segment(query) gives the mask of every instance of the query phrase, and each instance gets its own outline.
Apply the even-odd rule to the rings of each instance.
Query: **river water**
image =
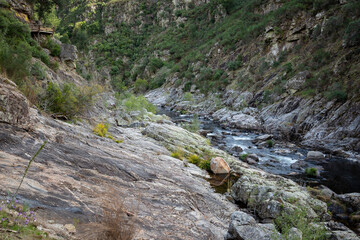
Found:
[[[221,124],[210,119],[200,117],[200,128],[202,132],[206,132],[206,137],[211,140],[212,145],[229,153],[236,157],[240,157],[243,154],[254,154],[258,156],[259,161],[255,166],[268,172],[290,178],[302,185],[310,186],[323,185],[327,186],[335,192],[339,194],[354,192],[360,192],[360,164],[351,161],[343,158],[337,158],[332,156],[328,157],[324,160],[306,160],[306,155],[309,150],[299,147],[294,144],[274,141],[275,145],[271,148],[258,146],[253,143],[253,140],[261,134],[257,133],[235,129],[222,126]],[[193,115],[182,115],[176,112],[171,111],[164,108],[159,108],[158,114],[163,114],[168,116],[178,125],[191,122]],[[320,176],[313,178],[309,177],[304,174],[304,168],[309,168],[311,167],[317,168]],[[300,160],[307,166],[299,170],[290,166]],[[243,150],[242,152],[236,151],[238,145]]]

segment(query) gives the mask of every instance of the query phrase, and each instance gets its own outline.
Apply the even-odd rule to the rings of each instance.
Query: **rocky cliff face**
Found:
[[[87,33],[93,46],[81,51],[84,57],[81,65],[85,73],[100,72],[93,77],[114,85],[123,84],[131,88],[134,81],[139,78],[145,78],[149,84],[145,88],[152,89],[163,85],[164,95],[171,95],[166,101],[168,105],[183,107],[180,101],[186,92],[190,91],[200,108],[212,110],[203,113],[209,114],[225,106],[232,115],[245,114],[243,118],[227,121],[240,127],[253,129],[255,125],[261,123],[257,129],[272,133],[279,138],[298,141],[306,145],[333,151],[340,149],[348,151],[359,151],[359,119],[357,114],[359,106],[359,60],[358,41],[355,36],[358,32],[358,17],[359,7],[357,1],[322,1],[315,3],[304,3],[293,0],[284,2],[274,1],[248,1],[240,4],[235,1],[160,1],[155,4],[151,1],[115,1],[94,5],[87,5],[83,14],[74,19],[67,17],[63,24],[81,22],[81,31]],[[105,34],[92,33],[95,24],[102,25],[97,30]],[[75,42],[79,30],[75,28],[71,32]],[[254,124],[240,124],[246,118]],[[67,33],[64,29],[60,28],[60,32]]]

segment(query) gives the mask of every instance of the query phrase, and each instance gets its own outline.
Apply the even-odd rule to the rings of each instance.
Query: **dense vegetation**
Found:
[[[348,68],[336,75],[332,70],[333,64],[331,56],[348,53],[350,48],[359,45],[359,21],[360,5],[358,1],[349,1],[341,7],[336,0],[289,0],[273,11],[263,13],[258,11],[266,1],[262,0],[215,0],[210,3],[197,6],[190,3],[187,8],[180,8],[172,12],[170,0],[159,3],[148,1],[134,4],[133,14],[135,18],[127,21],[114,20],[127,1],[81,1],[73,0],[66,6],[59,7],[58,15],[62,18],[58,30],[63,40],[70,40],[85,52],[95,53],[96,59],[94,63],[99,70],[105,68],[110,70],[113,87],[118,90],[131,87],[139,79],[145,79],[147,83],[143,82],[140,91],[156,88],[164,84],[169,76],[177,74],[177,86],[184,86],[184,91],[189,91],[191,85],[195,84],[203,93],[222,90],[229,85],[237,89],[256,91],[262,87],[264,76],[276,74],[283,76],[265,88],[262,100],[264,104],[274,101],[274,97],[283,93],[285,83],[299,71],[310,71],[309,77],[301,95],[305,97],[321,93],[330,100],[335,99],[342,101],[359,95],[357,88],[359,81],[348,81],[349,75],[355,74]],[[251,46],[263,35],[267,26],[272,26],[277,34],[282,35],[282,25],[302,12],[309,13],[312,17],[324,10],[334,13],[321,31],[319,27],[311,33],[311,38],[303,40],[290,51],[284,51],[274,62],[259,56],[254,56],[250,50]],[[251,75],[244,75],[243,70],[249,66],[249,56],[257,58],[256,66],[251,66]],[[213,51],[215,45],[225,53],[215,59],[207,55]],[[168,17],[173,20],[163,27],[159,21]],[[165,61],[160,58],[164,53],[168,54]],[[346,46],[345,50],[338,46],[343,42]],[[263,42],[263,49],[267,48],[267,42]],[[360,53],[355,51],[351,54],[356,56]],[[84,44],[95,40],[95,44]],[[175,21],[183,18],[187,21]],[[105,31],[109,28],[115,31]]]

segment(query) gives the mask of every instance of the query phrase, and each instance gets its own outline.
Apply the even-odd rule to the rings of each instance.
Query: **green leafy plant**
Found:
[[[271,148],[274,146],[274,141],[271,139],[266,141],[268,147]]]
[[[140,78],[136,80],[134,84],[134,89],[136,93],[142,93],[146,91],[148,87],[148,82],[144,79],[140,79]]]
[[[191,155],[188,159],[189,161],[189,162],[194,164],[197,165],[201,162],[201,158],[196,154]]]
[[[94,127],[93,132],[97,135],[101,137],[105,137],[107,135],[108,131],[108,129],[109,125],[105,123],[101,122],[99,123]]]
[[[148,102],[144,96],[136,96],[132,95],[126,99],[125,100],[123,103],[123,104],[128,112],[135,111],[139,111],[143,112],[145,108],[148,112],[156,113],[157,110],[155,106],[149,102]]]
[[[305,174],[310,177],[317,177],[317,172],[319,171],[315,168],[306,168],[305,170]]]
[[[279,237],[275,234],[273,235],[273,239],[290,239],[291,233],[291,229],[294,227],[301,231],[302,235],[302,239],[310,239],[323,240],[327,239],[327,232],[325,228],[321,222],[316,218],[312,219],[308,217],[307,210],[303,207],[297,206],[293,212],[289,213],[282,211],[281,215],[277,217],[274,221],[274,223],[281,234],[281,237]]]
[[[184,152],[181,148],[177,148],[176,151],[175,151],[171,153],[171,157],[176,158],[180,160],[183,160],[184,158]]]

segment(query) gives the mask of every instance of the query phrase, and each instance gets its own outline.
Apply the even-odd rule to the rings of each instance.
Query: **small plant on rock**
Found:
[[[274,141],[270,139],[271,140],[267,140],[266,142],[268,147],[271,148],[274,146]]]
[[[93,132],[97,135],[101,137],[105,137],[107,135],[108,129],[108,124],[103,124],[105,123],[101,122],[97,124],[93,130]]]
[[[295,228],[302,233],[302,239],[312,239],[323,240],[327,239],[326,229],[319,221],[319,219],[312,219],[308,217],[307,210],[303,207],[298,206],[292,213],[287,213],[284,211],[273,221],[277,229],[281,234],[281,237],[274,234],[272,239],[297,239],[293,234],[293,228]]]
[[[189,160],[190,163],[197,165],[201,162],[201,158],[196,154],[194,154],[190,156],[188,160]]]
[[[97,135],[101,137],[106,137],[112,140],[117,143],[122,143],[123,141],[124,140],[119,140],[115,138],[111,135],[108,132],[109,125],[106,123],[101,122],[97,124],[93,130],[93,132]]]
[[[176,158],[180,160],[183,160],[184,158],[184,151],[180,148],[177,149],[177,150],[171,153],[171,157]]]
[[[306,168],[305,170],[305,174],[309,177],[317,177],[317,171],[319,171],[315,168]]]

